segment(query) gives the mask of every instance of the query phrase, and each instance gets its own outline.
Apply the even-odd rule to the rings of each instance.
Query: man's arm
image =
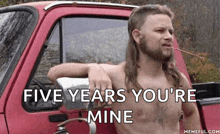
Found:
[[[87,64],[70,63],[69,63],[62,63],[64,64],[57,65],[51,68],[48,73],[47,76],[49,80],[53,83],[57,80],[56,79],[60,78],[61,77],[87,77],[88,75],[89,65]]]
[[[187,102],[187,91],[189,89],[191,89],[191,87],[188,81],[188,80],[184,74],[181,74],[181,83],[182,87],[181,88],[185,90],[185,94],[184,99],[186,102],[184,102],[182,103],[182,107],[184,115],[183,121],[184,125],[184,129],[187,130],[199,130],[201,129],[200,124],[200,118],[199,113],[197,108],[196,103],[191,102]]]
[[[49,80],[53,83],[59,78],[62,77],[88,77],[89,79],[90,96],[92,96],[95,90],[95,88],[100,89],[101,89],[101,93],[104,97],[104,93],[105,89],[112,89],[112,82],[109,76],[106,71],[108,69],[103,69],[106,68],[110,68],[108,67],[113,65],[102,64],[90,63],[86,64],[80,63],[62,63],[64,64],[57,65],[51,68],[48,73],[47,76]]]

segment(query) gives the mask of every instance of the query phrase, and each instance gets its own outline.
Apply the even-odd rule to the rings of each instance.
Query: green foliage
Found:
[[[0,3],[0,7],[3,7],[8,6],[8,0],[1,0]]]
[[[200,83],[214,81],[219,81],[220,77],[220,72],[218,68],[212,63],[209,61],[208,57],[208,53],[200,52],[196,53],[197,56],[191,56],[183,54],[184,58],[187,67],[188,73],[189,71],[190,78],[193,84],[194,83]],[[201,57],[196,57],[199,56]]]

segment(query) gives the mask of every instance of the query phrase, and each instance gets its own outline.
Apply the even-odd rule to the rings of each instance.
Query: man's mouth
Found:
[[[171,44],[162,44],[163,47],[171,47]]]

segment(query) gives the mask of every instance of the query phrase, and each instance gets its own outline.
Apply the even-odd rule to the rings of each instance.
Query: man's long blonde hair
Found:
[[[125,79],[125,83],[128,91],[132,88],[138,89],[138,90],[142,88],[137,81],[137,72],[139,56],[139,50],[137,45],[134,39],[133,40],[132,31],[135,29],[139,29],[140,31],[140,27],[144,24],[145,20],[148,15],[161,14],[163,14],[168,15],[173,21],[174,16],[173,12],[167,6],[157,5],[145,5],[134,9],[133,10],[129,18],[128,23],[128,27],[129,39],[127,48],[126,52],[126,56],[125,75],[126,75]],[[164,61],[162,64],[162,68],[166,75],[167,79],[172,81],[174,86],[177,88],[179,87],[180,80],[180,76],[177,69],[173,66],[174,58],[172,58],[168,61]]]

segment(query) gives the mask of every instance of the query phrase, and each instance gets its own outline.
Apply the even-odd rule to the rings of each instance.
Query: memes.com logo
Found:
[[[205,134],[220,134],[220,130],[184,130],[184,133],[192,133]]]

